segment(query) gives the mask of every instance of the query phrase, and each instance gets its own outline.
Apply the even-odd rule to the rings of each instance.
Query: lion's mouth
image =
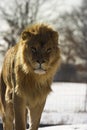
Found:
[[[35,73],[40,75],[45,74],[46,74],[46,70],[45,70],[41,68],[37,68],[39,69],[34,69],[34,71]]]

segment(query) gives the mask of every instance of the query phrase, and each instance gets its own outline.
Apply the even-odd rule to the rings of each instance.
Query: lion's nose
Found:
[[[38,63],[41,65],[42,64],[46,61],[42,59],[38,59],[37,62]]]

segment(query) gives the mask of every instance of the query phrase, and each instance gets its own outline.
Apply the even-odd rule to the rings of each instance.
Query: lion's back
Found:
[[[15,46],[9,49],[6,54],[4,59],[2,71],[1,73],[5,82],[9,81],[7,80],[11,81],[11,76],[13,69],[16,55],[17,51],[17,47],[15,44]]]

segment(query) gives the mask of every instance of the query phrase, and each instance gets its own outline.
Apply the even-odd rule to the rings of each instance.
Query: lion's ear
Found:
[[[58,41],[59,37],[59,35],[57,31],[53,31],[53,37],[56,38],[54,39]]]
[[[22,39],[25,40],[31,38],[33,34],[32,33],[27,31],[23,31],[22,34]]]
[[[51,37],[56,41],[58,41],[59,36],[57,31],[52,30],[51,32],[50,30],[50,37]]]

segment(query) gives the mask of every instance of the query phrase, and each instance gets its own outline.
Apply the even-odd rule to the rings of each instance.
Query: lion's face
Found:
[[[58,41],[58,37],[57,32],[51,32],[52,33],[54,33],[50,35],[50,33],[49,31],[49,33],[43,34],[45,33],[41,34],[32,34],[32,37],[31,35],[27,33],[27,35],[30,35],[30,39],[29,37],[26,41],[24,38],[24,55],[26,58],[27,62],[32,69],[34,73],[41,74],[46,74],[54,65],[59,59],[59,54]]]

